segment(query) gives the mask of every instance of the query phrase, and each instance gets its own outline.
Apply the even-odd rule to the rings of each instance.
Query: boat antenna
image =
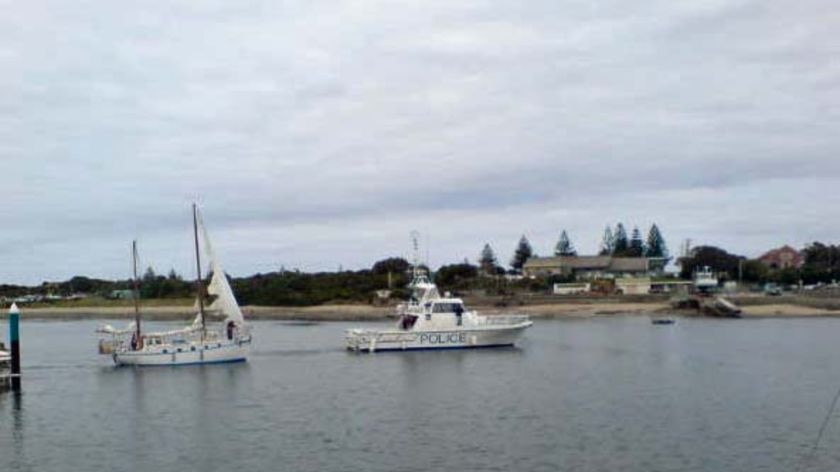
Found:
[[[410,234],[411,241],[413,254],[412,255],[413,276],[416,280],[416,278],[421,275],[419,265],[420,267],[420,234],[418,230],[413,230]]]
[[[198,220],[197,215],[198,210],[196,204],[193,202],[193,215],[194,239],[196,262],[196,282],[197,296],[202,334],[202,341],[206,334],[206,324],[204,307],[203,290],[200,257],[197,223]]]
[[[430,238],[428,230],[426,233],[426,244],[425,265],[428,271],[429,280],[433,279],[433,276],[431,268],[430,259]]]
[[[132,244],[133,288],[133,294],[135,317],[135,333],[137,346],[140,342],[141,332],[141,324],[139,306],[139,298],[140,294],[139,290],[138,269],[138,260],[137,241],[133,239]]]

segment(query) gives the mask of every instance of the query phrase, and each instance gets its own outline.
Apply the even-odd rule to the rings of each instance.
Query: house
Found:
[[[787,245],[771,250],[758,258],[758,260],[770,269],[776,270],[779,269],[787,269],[791,268],[796,269],[801,268],[804,263],[804,257],[801,252]]]
[[[584,256],[561,256],[557,257],[533,258],[527,260],[523,267],[524,275],[530,277],[558,275],[568,276],[572,275],[581,279],[617,278],[632,277],[643,277],[658,273],[663,265],[657,260],[641,257]]]
[[[651,291],[651,279],[648,277],[634,277],[630,278],[619,278],[615,280],[616,291],[621,294],[626,295],[648,295]]]

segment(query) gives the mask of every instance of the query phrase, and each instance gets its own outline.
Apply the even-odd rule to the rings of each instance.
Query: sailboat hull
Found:
[[[157,346],[137,351],[129,351],[117,352],[113,354],[113,359],[116,365],[121,366],[175,366],[240,362],[246,361],[250,348],[251,341],[251,339],[219,342]]]

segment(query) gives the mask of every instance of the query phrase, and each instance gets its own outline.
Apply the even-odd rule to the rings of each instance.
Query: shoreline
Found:
[[[476,305],[475,310],[485,315],[524,314],[534,319],[568,319],[618,315],[698,317],[697,312],[673,309],[667,302],[635,302],[595,301],[591,302],[562,302],[538,304],[528,304],[506,307]],[[256,320],[340,321],[382,321],[393,319],[394,306],[337,304],[306,307],[294,307],[246,306],[241,308],[247,319]],[[46,307],[28,308],[24,306],[20,308],[24,319],[62,321],[108,319],[133,319],[133,308],[120,306],[108,307]],[[840,317],[840,310],[786,303],[742,305],[742,318],[791,318],[814,317]],[[142,318],[152,321],[191,321],[195,315],[192,306],[151,306],[142,308]]]

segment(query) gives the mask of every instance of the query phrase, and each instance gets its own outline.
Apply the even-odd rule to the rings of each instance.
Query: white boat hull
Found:
[[[526,329],[532,325],[532,321],[526,321],[516,325],[494,326],[446,330],[413,331],[385,330],[380,331],[355,329],[348,331],[346,339],[347,349],[360,352],[462,349],[500,347],[512,346],[518,341]]]
[[[238,362],[246,361],[250,349],[251,339],[245,340],[221,341],[191,344],[186,343],[175,345],[157,346],[137,351],[118,351],[113,354],[113,361],[119,366],[165,366],[211,364]]]

